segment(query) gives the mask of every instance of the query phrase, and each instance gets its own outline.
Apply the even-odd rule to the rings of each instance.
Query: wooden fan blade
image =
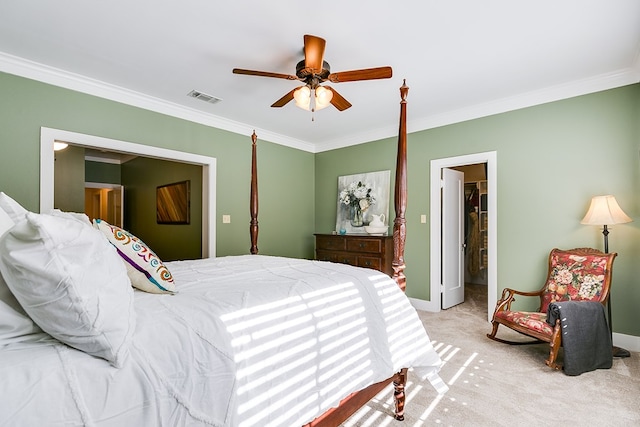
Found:
[[[235,68],[233,70],[233,74],[239,74],[256,76],[269,77],[285,79],[290,80],[299,80],[296,76],[278,73],[251,70]]]
[[[323,58],[326,44],[325,40],[319,37],[311,35],[304,35],[304,44],[305,66],[306,69],[312,70],[312,73],[320,73],[323,68]]]
[[[282,107],[292,100],[293,100],[294,96],[294,91],[299,88],[295,88],[286,94],[281,98],[272,104],[271,107]]]
[[[323,87],[327,88],[333,92],[333,96],[330,102],[335,107],[340,111],[346,110],[352,106],[352,104],[343,97],[334,89],[329,86],[324,85]]]
[[[388,66],[385,67],[381,67],[341,72],[339,72],[330,74],[327,79],[328,80],[334,83],[346,82],[363,80],[384,79],[392,77],[392,68]]]

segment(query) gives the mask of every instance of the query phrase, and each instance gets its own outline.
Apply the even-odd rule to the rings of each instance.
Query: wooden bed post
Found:
[[[401,99],[400,106],[400,110],[399,131],[397,149],[397,157],[394,198],[395,208],[395,217],[393,231],[393,240],[394,246],[392,266],[393,272],[393,278],[401,289],[405,291],[406,286],[404,254],[406,235],[406,223],[405,214],[407,199],[407,142],[406,119],[406,100],[409,88],[406,84],[406,80],[403,80],[403,84],[400,88]]]
[[[407,368],[403,368],[397,375],[393,382],[394,390],[395,414],[395,419],[401,421],[405,420],[404,419],[405,392],[405,388],[407,380]]]
[[[258,195],[257,172],[257,136],[254,130],[251,136],[252,142],[251,174],[250,199],[250,213],[251,217],[250,224],[250,230],[251,244],[250,253],[253,255],[258,254],[258,249],[257,245],[258,237]]]

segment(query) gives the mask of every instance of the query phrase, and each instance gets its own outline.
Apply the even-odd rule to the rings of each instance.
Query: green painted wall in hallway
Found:
[[[122,164],[122,182],[125,187],[124,220],[125,228],[144,241],[163,260],[168,261],[184,259],[196,259],[202,257],[202,166],[193,165],[143,157],[138,157]],[[189,180],[190,198],[190,207],[189,224],[158,224],[156,216],[156,190],[158,186]]]

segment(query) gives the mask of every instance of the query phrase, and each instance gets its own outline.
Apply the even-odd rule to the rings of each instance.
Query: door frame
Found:
[[[487,290],[488,294],[487,315],[487,320],[490,321],[497,301],[497,151],[493,151],[432,160],[430,164],[430,298],[427,311],[437,312],[441,311],[441,284],[442,270],[441,247],[442,243],[441,230],[441,217],[442,213],[441,204],[441,183],[442,169],[480,163],[487,163],[487,186],[488,228],[487,232],[488,242]]]
[[[54,171],[55,157],[53,147],[55,141],[64,142],[74,145],[138,155],[152,158],[192,164],[202,166],[202,258],[215,258],[216,254],[216,158],[179,151],[79,133],[45,127],[41,127],[40,134],[40,212],[47,212],[54,208]]]

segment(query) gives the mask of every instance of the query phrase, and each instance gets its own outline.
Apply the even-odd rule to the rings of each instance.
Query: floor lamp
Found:
[[[622,211],[614,196],[610,195],[604,196],[596,196],[592,198],[590,206],[586,214],[581,223],[587,225],[599,225],[603,226],[604,246],[604,252],[608,254],[608,225],[627,223],[633,220]],[[607,304],[609,325],[612,342],[613,342],[613,334],[611,308],[612,300],[611,289],[609,295]],[[613,345],[613,357],[629,357],[631,353],[627,350]]]

